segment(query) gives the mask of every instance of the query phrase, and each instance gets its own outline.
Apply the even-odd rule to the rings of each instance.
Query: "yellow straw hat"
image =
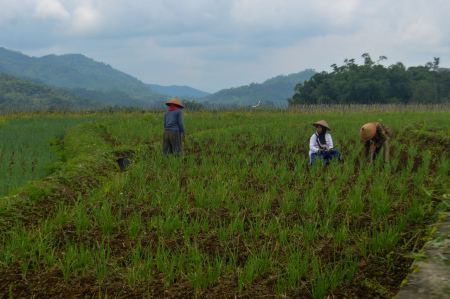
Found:
[[[180,100],[176,97],[166,102],[167,107],[168,106],[172,106],[170,105],[173,104],[177,105],[182,108],[184,108],[184,107]]]
[[[319,121],[318,121],[314,123],[313,122],[313,126],[317,128],[318,124],[319,125],[323,127],[327,128],[328,131],[331,131],[330,127],[328,125],[325,120],[321,120]]]
[[[375,136],[376,132],[376,124],[372,122],[371,122],[363,125],[360,130],[359,135],[362,140],[366,141],[371,139]]]

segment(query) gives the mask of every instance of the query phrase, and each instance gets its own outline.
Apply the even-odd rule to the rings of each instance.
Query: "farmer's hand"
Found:
[[[370,152],[375,152],[376,148],[376,146],[374,145],[370,147]]]
[[[326,150],[324,149],[319,149],[318,152],[320,154],[321,154]]]
[[[329,155],[330,154],[333,152],[333,148],[330,148],[328,151]]]
[[[187,136],[183,135],[183,140],[182,138],[183,142],[186,142],[186,137]]]

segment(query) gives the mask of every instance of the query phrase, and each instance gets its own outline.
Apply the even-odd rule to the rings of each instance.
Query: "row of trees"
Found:
[[[450,69],[443,69],[439,68],[440,59],[435,57],[433,62],[429,62],[424,66],[409,67],[408,69],[400,62],[387,67],[379,63],[387,58],[381,55],[377,61],[373,61],[369,54],[363,53],[364,65],[355,64],[355,59],[345,60],[343,66],[332,65],[333,70],[331,73],[325,72],[317,73],[308,80],[297,84],[295,88],[296,93],[288,101],[289,105],[302,104],[338,104],[359,103],[363,104],[382,103],[441,103],[450,101]]]

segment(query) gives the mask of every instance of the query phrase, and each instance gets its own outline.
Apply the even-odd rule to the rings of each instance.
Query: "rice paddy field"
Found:
[[[47,114],[0,115],[0,298],[393,298],[400,288],[439,216],[439,212],[449,209],[450,133],[449,105],[419,107],[389,106],[316,106],[287,110],[259,111],[183,111],[187,136],[183,156],[175,157],[162,155],[163,111],[117,113],[113,115]],[[393,130],[393,138],[390,147],[391,163],[384,163],[380,154],[373,164],[365,164],[358,132],[363,123],[380,121]],[[315,130],[311,123],[323,119],[330,125],[333,140],[342,156],[343,163],[309,165],[309,139]],[[131,168],[122,172],[115,160],[124,156],[131,156]]]

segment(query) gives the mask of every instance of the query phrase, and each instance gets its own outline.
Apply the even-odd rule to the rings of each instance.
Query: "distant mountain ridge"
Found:
[[[280,75],[267,80],[262,83],[252,83],[248,85],[234,88],[224,89],[212,94],[186,86],[163,86],[155,84],[147,84],[102,62],[98,62],[81,54],[47,55],[39,58],[25,55],[19,52],[10,50],[0,47],[0,73],[10,74],[19,78],[58,89],[65,89],[74,95],[84,99],[88,98],[106,105],[133,106],[160,106],[172,97],[177,96],[183,99],[205,104],[232,105],[254,105],[260,101],[264,104],[287,104],[287,98],[293,97],[295,85],[311,78],[316,72],[310,69],[288,75]]]
[[[294,89],[296,85],[310,79],[316,72],[312,69],[306,69],[306,70],[288,75],[280,75],[267,80],[262,83],[252,83],[249,85],[233,88],[220,90],[220,91],[198,99],[199,102],[214,105],[252,105],[256,104],[260,101],[264,104],[272,105],[287,104],[287,98],[292,97],[295,92]]]
[[[162,94],[164,94],[168,95],[172,97],[181,97],[185,96],[190,97],[203,97],[208,95],[211,93],[206,92],[187,86],[169,85],[171,86],[163,86],[155,84],[147,84],[151,89]]]
[[[141,104],[152,105],[163,103],[169,97],[153,90],[146,84],[128,74],[119,71],[104,63],[95,61],[81,54],[49,55],[38,58],[36,57],[30,57],[21,53],[5,49],[0,47],[0,72],[10,74],[36,83],[43,84],[56,88],[62,88],[70,90],[76,94],[81,91],[85,93],[87,91],[97,95],[103,92],[110,93],[114,91],[127,94],[129,97],[123,99],[122,105],[137,105]],[[107,102],[102,102],[105,104],[112,104]]]

